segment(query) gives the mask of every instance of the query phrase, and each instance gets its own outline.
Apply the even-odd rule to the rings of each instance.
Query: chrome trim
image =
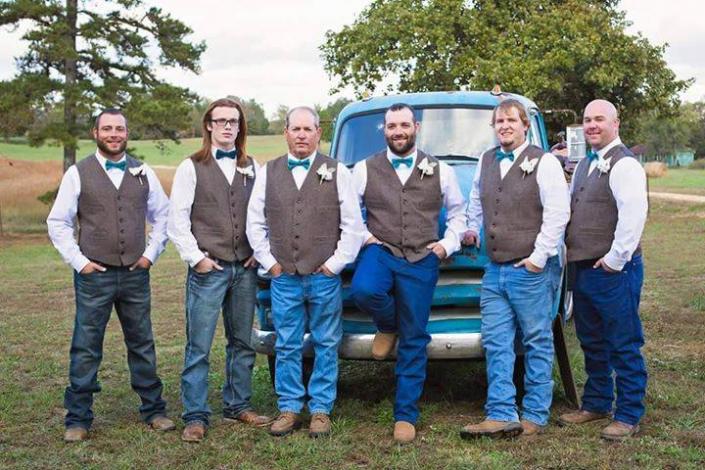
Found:
[[[431,342],[427,345],[428,359],[468,359],[483,358],[483,352],[480,333],[444,333],[431,335]],[[371,350],[374,334],[344,334],[339,350],[339,357],[343,359],[372,360]],[[273,355],[276,338],[276,332],[252,329],[252,344],[257,353],[268,355]],[[306,334],[304,338],[304,356],[313,356],[313,349],[310,339],[310,334]],[[396,350],[390,355],[390,359],[396,358]]]

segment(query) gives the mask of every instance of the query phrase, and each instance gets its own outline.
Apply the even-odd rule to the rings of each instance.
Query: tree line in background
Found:
[[[677,96],[689,87],[693,80],[678,80],[662,58],[666,46],[654,46],[640,34],[630,35],[625,31],[629,25],[615,0],[373,0],[351,25],[327,33],[320,48],[327,72],[338,81],[334,92],[350,86],[358,98],[369,92],[386,93],[437,90],[489,90],[497,83],[505,90],[529,96],[543,108],[559,111],[545,115],[552,139],[595,97],[607,98],[617,105],[623,118],[622,135],[627,143],[643,143],[655,152],[668,153],[686,146],[695,150],[697,158],[705,156],[705,102],[681,104]],[[0,137],[25,136],[33,146],[49,141],[64,145],[64,168],[73,163],[78,139],[88,137],[95,109],[110,106],[123,108],[129,117],[132,139],[175,139],[201,136],[201,117],[209,101],[187,89],[163,82],[154,73],[154,65],[176,67],[196,73],[206,44],[188,42],[192,29],[159,8],[146,6],[142,0],[53,0],[0,1],[0,27],[17,28],[23,25],[28,51],[17,59],[17,77],[0,82]],[[251,135],[282,133],[287,106],[282,106],[269,118],[255,98],[239,98],[246,110]],[[343,99],[318,107],[326,141],[332,137],[332,121],[349,100]]]

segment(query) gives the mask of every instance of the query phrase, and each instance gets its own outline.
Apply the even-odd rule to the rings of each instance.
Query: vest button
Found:
[[[498,212],[496,210],[494,213],[495,216],[498,216]]]
[[[402,193],[406,193],[406,188],[403,188],[402,191]]]
[[[492,251],[495,252],[498,250],[495,248],[493,248]]]
[[[118,211],[122,211],[122,207],[118,207]]]
[[[122,222],[125,220],[123,218],[119,218],[119,222],[123,223]]]
[[[496,236],[492,235],[489,237],[494,240],[496,238],[494,237]]]
[[[582,187],[581,186],[580,191],[584,191],[584,189],[586,188]]]
[[[498,190],[496,191],[501,193],[502,192],[502,188],[501,187],[497,189]]]
[[[126,254],[125,253],[125,251],[123,250],[119,253],[122,255]]]
[[[294,235],[296,236],[293,238],[298,239],[300,238],[299,235]]]
[[[117,200],[121,200],[121,196],[119,194],[117,197]]]

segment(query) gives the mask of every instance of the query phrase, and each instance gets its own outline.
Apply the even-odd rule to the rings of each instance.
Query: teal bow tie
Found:
[[[598,157],[598,153],[591,150],[588,150],[586,154],[586,158],[590,161],[596,160]]]
[[[391,161],[392,165],[394,169],[398,169],[401,165],[406,165],[408,169],[409,167],[410,169],[413,164],[413,157],[410,156],[405,158],[393,157]]]
[[[293,168],[300,166],[306,168],[304,169],[308,170],[310,166],[310,160],[306,159],[301,160],[289,159],[288,160],[288,168],[289,170],[293,170]]]
[[[105,165],[106,170],[109,170],[113,168],[118,169],[122,171],[125,171],[127,164],[128,163],[124,160],[120,162],[115,162],[108,160],[106,160]]]
[[[224,158],[226,158],[235,159],[237,155],[237,151],[235,149],[230,151],[225,151],[217,148],[215,158],[218,160]]]
[[[510,161],[514,161],[515,156],[514,156],[513,152],[504,153],[500,148],[496,152],[496,157],[497,161],[502,162],[500,161],[506,158],[510,160]]]

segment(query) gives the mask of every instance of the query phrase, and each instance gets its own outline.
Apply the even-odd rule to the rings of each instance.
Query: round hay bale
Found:
[[[666,163],[653,161],[654,162],[647,162],[644,167],[647,177],[652,178],[656,178],[665,176],[667,172],[667,167]]]

